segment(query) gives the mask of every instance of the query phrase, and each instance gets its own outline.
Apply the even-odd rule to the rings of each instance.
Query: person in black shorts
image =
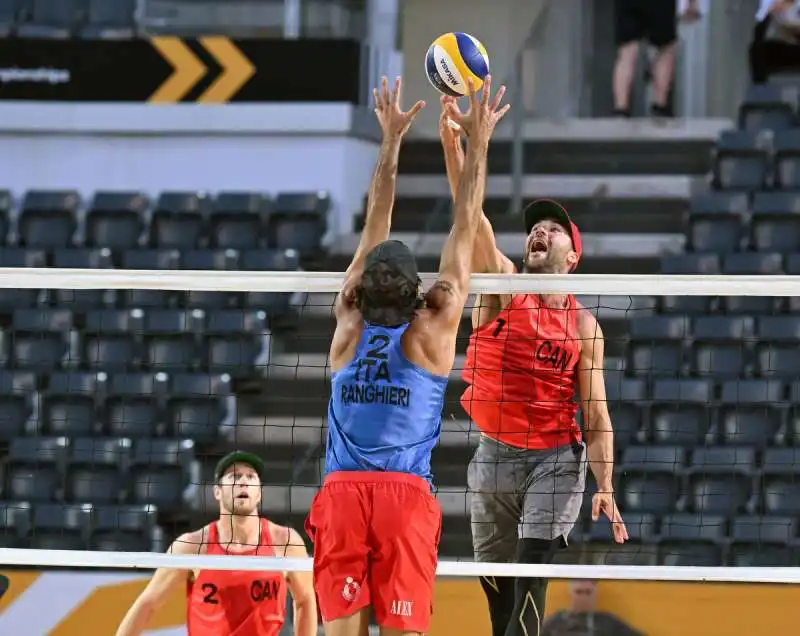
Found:
[[[615,11],[615,34],[618,51],[613,77],[614,115],[626,117],[630,116],[630,94],[636,70],[640,44],[644,39],[658,51],[652,70],[653,89],[652,94],[651,115],[659,117],[671,117],[673,113],[669,98],[675,64],[677,35],[677,0],[616,0]],[[696,0],[688,0],[686,9],[681,17],[683,21],[694,21],[700,16]]]

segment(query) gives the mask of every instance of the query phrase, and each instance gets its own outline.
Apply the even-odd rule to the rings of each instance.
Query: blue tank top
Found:
[[[392,328],[365,323],[352,363],[332,375],[332,392],[328,412],[328,432],[325,474],[338,471],[383,471],[408,473],[422,477],[432,483],[431,466],[431,453],[439,438],[441,430],[441,417],[448,378],[431,373],[411,363],[402,352],[401,338],[410,324]]]

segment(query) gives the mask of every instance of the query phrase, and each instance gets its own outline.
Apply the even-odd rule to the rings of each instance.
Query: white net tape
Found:
[[[172,271],[63,269],[55,268],[3,268],[0,272],[0,288],[47,289],[131,289],[240,292],[249,291],[278,292],[338,292],[343,282],[345,274],[332,272],[296,272]],[[503,275],[477,274],[472,276],[471,291],[475,293],[500,294],[513,293],[566,293],[579,295],[666,296],[760,296],[789,297],[800,296],[800,280],[793,276],[604,275]],[[425,286],[436,280],[436,274],[421,274]]]
[[[328,272],[296,272],[164,271],[5,268],[0,270],[0,288],[94,290],[116,289],[242,292],[327,293],[339,291],[345,274]],[[752,296],[789,297],[800,296],[800,279],[788,276],[583,275],[556,276],[514,275],[473,275],[470,291],[477,293],[565,293],[594,296]],[[800,568],[595,565],[528,565],[445,561],[439,562],[438,575],[448,577],[467,577],[488,576],[636,580],[736,582],[743,583],[800,583]],[[216,570],[311,571],[312,559],[272,558],[236,556],[189,556],[136,552],[109,552],[2,548],[0,552],[0,565],[10,566],[127,569],[163,568]],[[423,274],[423,281],[427,286],[436,278],[436,274]]]

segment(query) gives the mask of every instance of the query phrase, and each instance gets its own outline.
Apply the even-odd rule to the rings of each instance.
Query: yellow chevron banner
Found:
[[[206,77],[210,69],[187,44],[184,40],[176,37],[154,37],[151,41],[152,46],[173,67],[173,72],[150,97],[148,101],[155,104],[173,104],[179,102]],[[232,40],[222,36],[211,36],[198,39],[199,45],[211,56],[222,70],[210,86],[197,98],[197,103],[210,104],[223,104],[231,100],[236,94],[256,73],[256,67]]]
[[[731,634],[788,634],[796,630],[796,608],[800,599],[798,586],[607,581],[598,585],[598,611],[611,612],[649,636],[723,636]],[[6,578],[7,588],[0,598],[0,636],[113,636],[120,621],[149,579],[147,575],[100,571],[16,571],[0,571],[0,591]],[[443,636],[491,633],[485,599],[477,580],[439,579],[435,589],[434,612],[430,635]],[[184,590],[176,590],[148,626],[144,636],[186,636]],[[548,615],[567,607],[569,603],[568,584],[563,581],[554,581],[548,588]]]

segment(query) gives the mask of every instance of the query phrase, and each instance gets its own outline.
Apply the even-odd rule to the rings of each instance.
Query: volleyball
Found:
[[[468,94],[468,79],[472,79],[476,91],[480,89],[485,78],[489,73],[489,60],[487,52],[482,43],[471,35],[460,32],[451,32],[439,36],[429,47],[426,57],[426,72],[429,80],[435,89],[446,95],[458,97]]]

